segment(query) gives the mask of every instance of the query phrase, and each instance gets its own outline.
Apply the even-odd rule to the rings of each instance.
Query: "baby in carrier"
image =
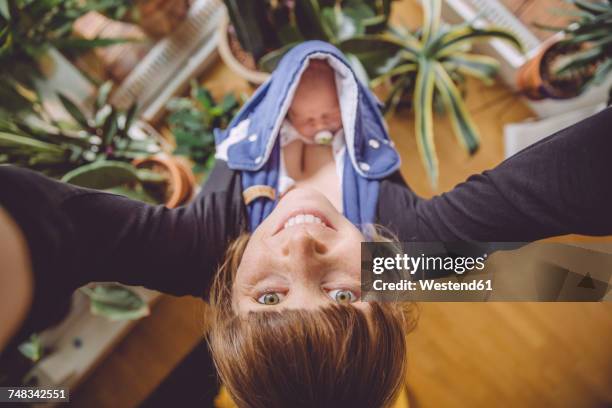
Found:
[[[294,186],[302,186],[318,188],[340,212],[342,208],[340,191],[341,159],[345,146],[341,112],[337,94],[334,71],[325,60],[311,60],[302,76],[280,131],[282,153],[279,186],[281,196]]]

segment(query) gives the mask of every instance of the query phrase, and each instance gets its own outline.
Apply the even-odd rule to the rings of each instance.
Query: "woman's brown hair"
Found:
[[[208,335],[209,344],[221,380],[238,406],[242,408],[309,407],[362,407],[373,408],[389,406],[404,383],[406,368],[406,350],[405,335],[414,325],[413,308],[398,304],[372,302],[368,313],[349,305],[334,305],[314,311],[294,309],[266,312],[251,312],[246,315],[237,315],[232,308],[232,282],[249,237],[244,234],[229,247],[226,258],[213,284],[210,297],[213,314],[213,320]]]

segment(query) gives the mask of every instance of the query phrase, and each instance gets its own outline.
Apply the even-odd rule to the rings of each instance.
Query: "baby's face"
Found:
[[[294,128],[304,137],[313,140],[316,133],[323,130],[328,130],[334,133],[342,127],[341,115],[336,88],[334,71],[325,61],[313,60],[303,74],[288,112],[288,118]]]

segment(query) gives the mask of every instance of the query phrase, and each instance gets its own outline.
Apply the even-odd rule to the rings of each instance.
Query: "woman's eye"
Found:
[[[258,303],[266,305],[274,305],[280,303],[280,302],[284,296],[278,293],[272,292],[271,293],[267,293],[259,297],[257,300]]]
[[[336,289],[328,292],[329,296],[338,303],[343,304],[347,304],[352,303],[358,300],[358,298],[356,294],[350,290],[344,289]]]

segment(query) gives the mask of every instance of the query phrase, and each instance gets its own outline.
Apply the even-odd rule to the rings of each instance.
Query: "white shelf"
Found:
[[[73,295],[70,313],[59,325],[39,333],[42,344],[52,350],[50,354],[40,360],[26,376],[26,380],[36,376],[36,384],[40,387],[66,387],[73,391],[87,376],[112,350],[117,344],[139,320],[111,321],[104,317],[93,315],[89,310],[89,298],[78,290]],[[140,287],[129,287],[137,293],[151,306],[158,300],[160,293]]]

